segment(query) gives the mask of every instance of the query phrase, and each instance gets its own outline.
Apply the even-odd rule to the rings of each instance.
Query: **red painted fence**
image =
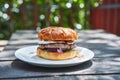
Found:
[[[120,0],[103,0],[103,1],[102,5],[97,8],[93,8],[89,11],[91,12],[90,17],[90,21],[92,29],[103,29],[107,31],[108,32],[116,34],[120,36]]]

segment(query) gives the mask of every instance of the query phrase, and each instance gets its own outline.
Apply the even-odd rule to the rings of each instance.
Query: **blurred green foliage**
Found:
[[[75,29],[89,29],[90,27],[89,20],[90,12],[90,8],[95,7],[97,7],[99,4],[99,0],[37,0],[37,7],[38,20],[36,28],[37,27],[43,28],[46,27],[50,25],[54,26],[58,26],[60,22],[60,10],[61,8],[62,20],[62,26],[65,27],[70,27],[71,25],[71,20],[70,22],[71,18],[74,24],[73,25],[74,30]],[[35,29],[34,24],[34,3],[36,0],[0,0],[0,39],[9,39],[10,33],[13,32],[17,30],[24,29]],[[48,16],[45,16],[49,13],[48,9],[49,11],[50,9],[50,19],[48,19]],[[24,12],[22,14],[22,8]],[[12,14],[11,16],[8,14]],[[9,12],[10,10],[11,12],[11,13]],[[71,12],[72,14],[72,15],[70,14]],[[22,6],[25,5],[24,7]],[[72,16],[73,18],[70,17]]]

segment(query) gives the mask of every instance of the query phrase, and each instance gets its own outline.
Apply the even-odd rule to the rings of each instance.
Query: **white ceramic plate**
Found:
[[[19,49],[15,52],[15,56],[19,59],[30,64],[38,66],[49,67],[64,67],[71,66],[75,65],[80,64],[89,60],[93,58],[94,57],[94,53],[90,50],[86,48],[80,47],[74,48],[78,50],[80,56],[81,55],[83,56],[81,57],[76,57],[72,59],[64,60],[56,61],[52,60],[48,60],[38,57],[36,52],[37,46],[30,46],[28,47],[27,47]]]

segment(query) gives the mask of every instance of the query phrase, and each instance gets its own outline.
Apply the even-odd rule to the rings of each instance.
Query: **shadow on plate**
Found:
[[[68,67],[54,68],[50,68],[44,67],[34,66],[24,62],[18,60],[14,60],[12,63],[12,67],[13,67],[18,70],[30,71],[35,72],[51,72],[55,73],[55,72],[59,73],[64,72],[68,72],[79,71],[87,69],[91,67],[92,65],[92,61],[90,60],[86,62],[73,66]]]

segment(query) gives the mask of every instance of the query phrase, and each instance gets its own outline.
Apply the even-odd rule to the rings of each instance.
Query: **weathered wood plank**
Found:
[[[22,31],[18,31],[14,33],[13,33],[10,40],[15,40],[18,39],[16,40],[21,39],[19,40],[26,39],[37,39],[37,34],[38,32],[34,30],[20,30]]]
[[[7,80],[120,80],[120,74],[114,75],[116,74],[112,75],[89,75],[75,76],[61,76],[47,77],[36,77],[32,78],[34,77],[28,78],[24,78],[10,79],[4,79]],[[1,78],[1,80],[2,80],[2,79]]]
[[[63,68],[49,68],[41,67],[33,66],[18,60],[10,61],[0,61],[0,78],[15,78],[15,77],[17,78],[24,77],[22,78],[27,77],[43,77],[47,76],[45,77],[56,76],[62,76],[83,75],[105,75],[114,74],[112,75],[116,74],[120,74],[120,58],[116,57],[117,58],[94,58],[93,61],[89,61],[82,64],[80,64],[75,66]]]
[[[4,50],[2,49],[4,49],[8,42],[8,40],[0,40],[0,52]]]
[[[8,40],[0,40],[0,47],[3,46],[5,46],[8,42]]]

